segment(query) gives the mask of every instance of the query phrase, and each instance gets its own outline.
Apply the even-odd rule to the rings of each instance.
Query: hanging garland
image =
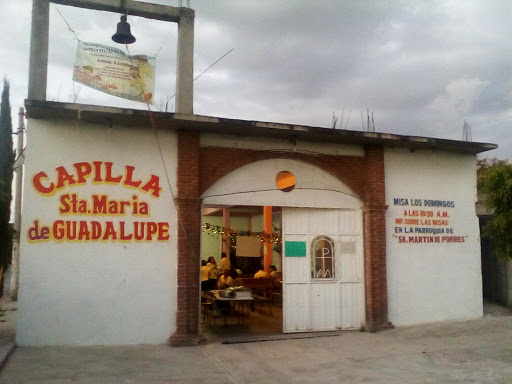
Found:
[[[226,234],[228,238],[229,237],[232,244],[236,244],[236,236],[250,236],[259,237],[262,242],[272,243],[277,244],[281,243],[281,237],[279,233],[275,232],[271,233],[264,232],[257,232],[237,230],[232,229],[207,223],[202,224],[203,232],[209,235],[222,235]]]

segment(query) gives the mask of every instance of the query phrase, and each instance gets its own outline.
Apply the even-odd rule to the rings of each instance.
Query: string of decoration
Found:
[[[236,241],[236,236],[248,236],[259,237],[262,242],[277,244],[281,243],[281,234],[276,232],[268,233],[264,231],[258,232],[241,230],[237,230],[208,223],[202,224],[203,232],[209,235],[217,236],[226,235],[230,238],[232,242]]]

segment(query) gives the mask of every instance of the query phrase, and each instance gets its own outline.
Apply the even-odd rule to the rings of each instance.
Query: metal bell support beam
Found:
[[[32,0],[32,23],[29,72],[28,99],[46,101],[49,27],[49,3],[52,3],[94,10],[112,12],[120,14],[128,12],[131,16],[144,17],[150,19],[178,23],[178,39],[176,93],[176,113],[193,114],[193,62],[194,40],[194,25],[195,11],[189,8],[179,8],[131,0],[125,0],[125,7],[122,7],[120,0]]]

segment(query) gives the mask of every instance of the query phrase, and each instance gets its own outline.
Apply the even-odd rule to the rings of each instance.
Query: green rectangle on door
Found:
[[[285,256],[288,257],[306,257],[306,242],[302,241],[285,241]]]

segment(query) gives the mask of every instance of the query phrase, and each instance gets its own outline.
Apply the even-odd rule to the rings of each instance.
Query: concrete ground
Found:
[[[15,335],[16,325],[17,303],[11,301],[9,297],[10,289],[10,270],[8,269],[5,276],[4,291],[5,294],[0,298],[0,371],[10,355],[15,350]]]
[[[512,383],[512,317],[509,311],[496,307],[481,319],[445,322],[417,326],[401,327],[373,334],[354,331],[312,335],[308,334],[286,340],[280,335],[277,340],[246,343],[223,344],[220,340],[196,347],[173,348],[166,345],[118,347],[70,347],[16,348],[0,372],[0,383],[281,383]]]

